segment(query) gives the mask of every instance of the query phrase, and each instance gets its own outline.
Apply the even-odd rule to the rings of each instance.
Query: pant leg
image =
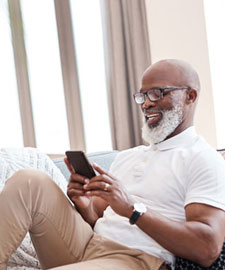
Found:
[[[80,215],[74,208],[58,186],[52,181],[48,175],[36,170],[25,169],[17,172],[8,180],[0,196],[0,264],[1,270],[6,265],[9,258],[19,245],[29,230],[29,232],[42,267],[45,269],[75,262],[82,259],[85,249],[90,240],[93,236],[93,232],[90,226],[84,221]]]
[[[131,249],[125,246],[104,237],[100,235],[94,234],[94,236],[89,243],[84,254],[83,261],[73,264],[58,267],[50,270],[159,270],[164,262],[160,259],[154,256],[148,254],[142,251],[138,250]]]

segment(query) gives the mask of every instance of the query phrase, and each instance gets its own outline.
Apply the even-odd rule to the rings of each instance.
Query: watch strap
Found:
[[[138,218],[143,214],[139,212],[135,210],[134,210],[132,215],[129,220],[130,224],[132,224],[132,225],[136,223],[138,219]]]

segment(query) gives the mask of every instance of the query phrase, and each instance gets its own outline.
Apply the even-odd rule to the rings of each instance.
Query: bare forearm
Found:
[[[194,221],[184,222],[177,222],[169,219],[153,211],[149,211],[138,220],[137,225],[146,233],[161,245],[172,253],[177,256],[183,257],[196,262],[202,265],[207,266],[211,264],[215,260],[218,255],[219,251],[217,250],[221,249],[222,243],[218,242],[215,238],[214,233],[209,225],[199,222]]]

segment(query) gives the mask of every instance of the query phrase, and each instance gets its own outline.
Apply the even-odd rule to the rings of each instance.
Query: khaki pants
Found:
[[[36,170],[27,169],[16,172],[7,182],[0,196],[0,269],[4,269],[11,254],[16,250],[28,231],[30,235],[42,267],[45,269],[52,268],[71,270],[98,270],[114,270],[137,270],[141,269],[145,270],[150,269],[156,270],[160,268],[164,261],[138,250],[133,250],[94,233],[91,227],[85,222],[60,189],[46,174]]]

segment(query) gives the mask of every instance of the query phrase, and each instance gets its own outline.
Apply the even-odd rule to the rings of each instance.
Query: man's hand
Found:
[[[64,160],[71,174],[67,188],[67,194],[71,200],[74,204],[76,208],[82,216],[86,222],[87,222],[93,227],[95,223],[99,217],[102,217],[103,213],[106,208],[108,204],[108,203],[99,197],[92,196],[92,197],[88,196],[86,191],[87,190],[83,188],[90,182],[90,179],[87,179],[87,178],[76,173],[70,164],[66,156]]]
[[[102,199],[119,215],[124,216],[128,218],[132,215],[133,209],[133,200],[132,198],[123,186],[120,181],[111,176],[97,165],[93,163],[93,167],[100,175],[94,177],[87,183],[83,186],[86,195],[89,197],[95,196]]]
[[[67,188],[67,195],[76,206],[78,209],[82,208],[86,208],[89,206],[90,202],[90,198],[86,196],[85,197],[85,192],[83,188],[83,186],[89,182],[89,179],[76,173],[70,164],[66,156],[64,159],[64,160],[71,174]]]

